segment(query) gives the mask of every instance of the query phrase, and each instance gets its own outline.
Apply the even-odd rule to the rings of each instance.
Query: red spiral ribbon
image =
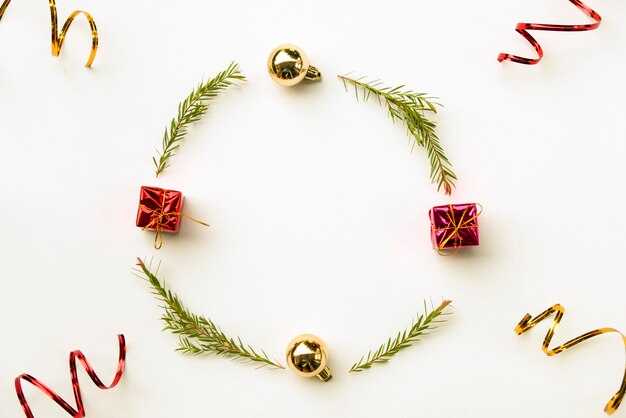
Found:
[[[69,358],[70,373],[73,391],[77,409],[74,408],[48,387],[35,378],[28,374],[22,374],[15,379],[15,385],[17,396],[27,418],[34,418],[34,417],[23,392],[21,380],[27,381],[40,390],[60,406],[74,418],[81,418],[85,417],[85,412],[80,389],[77,373],[76,360],[78,359],[93,382],[97,387],[104,390],[114,388],[119,382],[121,378],[125,367],[126,347],[124,335],[118,335],[119,347],[119,357],[117,370],[113,382],[108,386],[104,385],[95,372],[87,360],[84,354],[79,350],[71,351]]]
[[[544,54],[542,48],[538,42],[528,31],[529,30],[555,31],[562,32],[579,32],[597,29],[600,25],[602,19],[600,15],[579,0],[568,0],[581,10],[588,16],[596,21],[596,23],[579,25],[540,24],[534,23],[518,23],[515,30],[524,37],[535,49],[539,57],[536,59],[526,58],[519,56],[506,53],[500,53],[497,61],[501,62],[506,60],[522,64],[530,65],[534,65],[540,62]]]

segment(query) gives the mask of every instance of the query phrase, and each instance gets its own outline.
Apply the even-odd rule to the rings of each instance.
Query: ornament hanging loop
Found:
[[[327,381],[331,379],[332,377],[332,375],[330,369],[327,367],[326,366],[316,377],[319,379],[323,381]]]
[[[313,81],[317,81],[321,80],[321,73],[318,68],[310,65],[306,73],[305,79]]]

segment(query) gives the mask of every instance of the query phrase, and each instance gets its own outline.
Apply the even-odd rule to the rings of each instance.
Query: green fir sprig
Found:
[[[138,258],[138,267],[135,271],[137,276],[148,281],[152,287],[153,293],[158,300],[163,303],[164,312],[161,318],[165,324],[164,329],[178,335],[180,339],[180,345],[176,350],[196,355],[207,354],[212,354],[245,362],[258,364],[259,368],[268,367],[279,369],[285,369],[277,360],[271,360],[263,350],[257,351],[249,345],[243,343],[241,339],[228,337],[211,319],[194,314],[185,307],[177,295],[162,285],[157,276],[158,268],[153,273],[142,259]]]
[[[190,124],[199,120],[207,111],[209,102],[216,98],[222,91],[235,84],[239,81],[245,81],[245,76],[241,74],[237,63],[233,62],[226,69],[207,81],[200,82],[198,86],[192,90],[186,99],[179,103],[177,116],[171,120],[170,126],[165,128],[165,132],[162,142],[162,148],[157,157],[153,157],[157,178],[169,165],[169,160],[180,146],[180,142],[186,135]]]
[[[380,80],[372,80],[368,82],[365,77],[353,78],[347,75],[338,75],[347,91],[348,84],[353,86],[357,101],[361,100],[366,101],[373,95],[377,98],[378,102],[385,105],[393,122],[400,120],[406,124],[409,134],[413,136],[417,145],[425,148],[430,162],[430,178],[432,182],[437,184],[439,190],[443,187],[446,194],[450,195],[454,187],[454,182],[457,178],[452,169],[451,164],[444,152],[439,139],[435,132],[436,123],[427,118],[427,112],[436,113],[439,103],[434,102],[432,98],[423,93],[417,93],[407,89],[403,85],[393,88],[384,86]]]
[[[449,312],[444,312],[445,308],[451,304],[451,300],[444,300],[437,308],[431,307],[430,313],[425,301],[424,304],[424,314],[418,315],[410,327],[402,331],[398,332],[394,339],[390,338],[375,351],[371,351],[352,366],[349,372],[360,372],[370,368],[374,365],[388,362],[390,359],[400,351],[411,346],[420,340],[422,336],[426,335],[440,324],[446,320],[445,316],[449,315]]]

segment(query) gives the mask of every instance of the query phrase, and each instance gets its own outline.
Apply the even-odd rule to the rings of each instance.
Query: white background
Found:
[[[551,359],[539,350],[549,321],[518,338],[512,329],[526,312],[536,314],[557,302],[568,310],[554,340],[559,343],[602,325],[626,330],[624,252],[626,248],[624,143],[626,2],[589,2],[605,18],[599,30],[582,33],[535,33],[547,55],[537,67],[495,61],[501,50],[533,57],[534,51],[513,29],[518,21],[585,23],[590,21],[566,0],[410,2],[285,2],[117,1],[58,0],[60,22],[76,7],[92,12],[100,31],[100,48],[92,70],[82,68],[91,44],[87,24],[79,18],[70,31],[60,59],[49,55],[49,12],[45,1],[13,1],[0,24],[0,153],[1,203],[0,276],[2,280],[0,371],[0,416],[23,417],[13,389],[13,377],[28,371],[73,403],[66,361],[70,350],[81,347],[106,382],[112,378],[117,358],[116,333],[127,335],[128,367],[119,387],[101,392],[80,372],[88,417],[461,417],[598,417],[622,379],[624,351],[618,335],[604,336]],[[147,285],[130,273],[137,256],[162,261],[161,275],[193,311],[211,316],[225,331],[282,360],[287,341],[302,332],[316,333],[328,342],[334,379],[329,384],[300,378],[287,371],[259,370],[218,357],[196,358],[175,353],[177,338],[161,331],[160,310]],[[439,135],[460,179],[451,199],[428,183],[428,163],[422,149],[413,150],[402,125],[394,125],[375,103],[357,103],[334,76],[351,70],[438,96],[445,106],[437,117]],[[194,126],[164,175],[155,180],[151,160],[177,105],[196,83],[222,69],[236,59],[250,81],[221,95],[201,122]],[[454,318],[420,344],[396,356],[390,363],[353,376],[345,372],[360,356],[408,324],[425,299],[453,298]],[[210,229],[185,220],[178,236],[167,235],[161,251],[152,249],[153,234],[133,226],[141,184],[180,189],[186,197],[185,213],[211,223]],[[436,204],[482,202],[481,246],[442,258],[431,249],[427,211]],[[324,75],[323,82],[287,89],[273,84],[265,73],[266,56],[273,47],[288,41],[302,46]],[[68,414],[29,386],[26,391],[36,417],[62,417]],[[626,406],[614,416],[626,417]]]

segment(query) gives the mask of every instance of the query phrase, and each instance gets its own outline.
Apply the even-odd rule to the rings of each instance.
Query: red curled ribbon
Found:
[[[73,391],[77,407],[77,411],[68,403],[48,387],[32,376],[27,374],[22,374],[15,379],[15,387],[18,398],[25,414],[27,418],[34,418],[34,417],[23,392],[21,380],[25,380],[39,389],[60,406],[74,418],[81,418],[85,417],[85,412],[83,403],[77,374],[76,359],[78,359],[91,379],[97,387],[104,390],[113,388],[119,383],[125,367],[126,347],[124,335],[118,335],[119,347],[119,357],[117,370],[113,382],[108,386],[104,385],[95,372],[87,360],[84,354],[79,350],[71,351],[69,358],[70,372]]]
[[[596,21],[596,23],[579,25],[540,24],[534,23],[518,23],[516,27],[516,31],[529,41],[539,55],[537,59],[526,58],[519,56],[506,53],[500,53],[498,57],[499,63],[505,60],[528,65],[534,65],[540,62],[544,54],[542,48],[538,42],[533,36],[529,34],[528,30],[556,31],[563,32],[579,32],[597,29],[600,25],[602,19],[600,15],[579,0],[568,0],[581,10],[588,16]]]

